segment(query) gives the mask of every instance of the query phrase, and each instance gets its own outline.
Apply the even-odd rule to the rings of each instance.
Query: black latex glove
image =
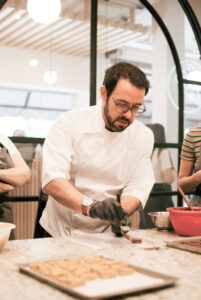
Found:
[[[128,217],[128,213],[127,216],[121,221],[117,223],[111,223],[111,229],[114,234],[115,232],[115,235],[119,237],[122,236],[122,229],[124,232],[125,228],[126,228],[130,227],[131,223],[130,225],[130,221]]]
[[[119,223],[119,221],[124,219],[127,214],[127,213],[122,207],[116,200],[108,199],[103,201],[98,201],[94,203],[91,207],[89,211],[89,215],[93,218],[98,218],[104,220],[106,220]]]
[[[120,225],[112,223],[111,225],[111,229],[113,233],[115,233],[116,236],[121,237],[122,235],[120,227]]]

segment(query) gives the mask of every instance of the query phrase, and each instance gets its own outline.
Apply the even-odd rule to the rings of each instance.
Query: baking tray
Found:
[[[166,242],[167,246],[179,249],[196,253],[201,254],[201,237],[199,236],[195,237],[188,237],[172,241],[170,241]]]
[[[77,297],[84,299],[102,299],[129,294],[148,291],[154,289],[163,288],[174,285],[178,279],[175,277],[156,272],[151,270],[139,267],[135,265],[127,264],[135,269],[134,274],[130,275],[122,276],[118,276],[114,278],[106,279],[99,279],[87,281],[84,286],[81,286],[73,288],[61,283],[54,279],[50,278],[30,269],[29,263],[24,264],[20,264],[19,267],[20,272],[24,273],[31,276],[56,288],[64,292]]]

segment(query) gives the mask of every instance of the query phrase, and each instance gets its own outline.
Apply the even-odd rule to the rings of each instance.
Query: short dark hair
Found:
[[[148,92],[149,88],[149,82],[146,77],[145,73],[136,66],[126,62],[122,62],[114,64],[105,71],[105,76],[103,81],[103,85],[105,86],[107,93],[107,98],[109,98],[116,86],[119,79],[122,78],[128,79],[132,84],[138,88],[143,89],[145,89],[145,96]]]

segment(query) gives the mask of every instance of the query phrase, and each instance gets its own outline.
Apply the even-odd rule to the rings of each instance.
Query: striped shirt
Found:
[[[195,162],[195,166],[197,165],[200,154],[201,138],[201,126],[200,126],[198,127],[197,127],[190,129],[186,135],[182,145],[181,156],[182,159]]]

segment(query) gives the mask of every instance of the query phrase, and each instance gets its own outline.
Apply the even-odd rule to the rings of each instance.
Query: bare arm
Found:
[[[81,213],[81,204],[83,200],[83,199],[87,197],[88,196],[82,193],[78,190],[67,180],[63,178],[56,178],[51,181],[44,187],[44,191],[48,194],[52,196],[54,198],[61,204],[67,207],[80,213]]]
[[[138,198],[130,196],[125,196],[121,198],[121,205],[124,210],[129,214],[127,215],[131,215],[139,206],[141,202],[140,201]]]
[[[51,181],[44,187],[44,191],[48,194],[52,196],[54,198],[61,204],[67,207],[80,213],[82,212],[81,206],[82,200],[88,196],[82,193],[73,186],[70,182],[63,178],[56,178]],[[129,215],[138,208],[139,204],[140,204],[140,200],[135,197],[127,196],[121,198],[121,204],[124,209],[127,211]]]
[[[180,170],[178,180],[178,185],[182,188],[184,192],[189,192],[191,191],[198,186],[201,182],[201,171],[199,171],[193,174],[194,164],[194,163],[195,162],[182,159],[181,158]]]
[[[13,186],[20,186],[24,184],[29,181],[30,181],[30,171],[28,167],[21,156],[19,155],[14,155],[13,157],[14,167],[9,169],[1,170],[0,171],[0,180],[1,180]]]

